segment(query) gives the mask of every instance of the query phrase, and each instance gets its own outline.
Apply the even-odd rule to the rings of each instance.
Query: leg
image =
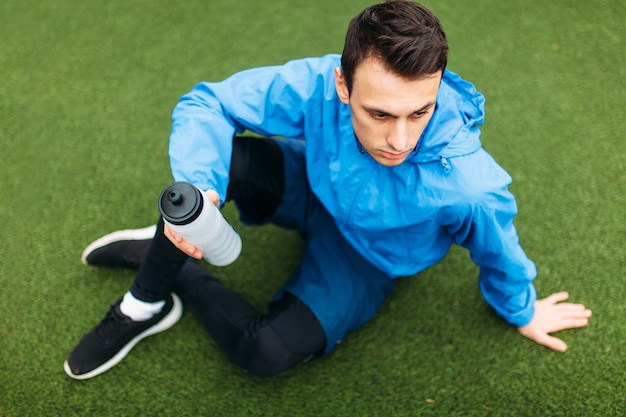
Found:
[[[173,281],[188,256],[176,248],[163,234],[163,220],[159,218],[156,229],[148,244],[147,234],[152,228],[116,232],[95,241],[83,252],[82,259],[85,264],[129,267],[139,269],[130,291],[137,299],[147,302],[154,302],[162,300],[167,296]],[[240,211],[242,218],[248,223],[261,224],[275,212],[281,201],[284,189],[283,155],[280,148],[273,140],[257,138],[235,137],[233,145],[233,154],[230,183],[227,194],[227,201],[234,201]]]
[[[266,315],[259,314],[244,298],[225,287],[194,261],[190,260],[184,265],[173,289],[194,311],[205,328],[233,363],[253,374],[261,376],[271,376],[287,370],[315,356],[329,353],[343,338],[347,333],[359,327],[371,318],[393,286],[392,281],[357,254],[341,236],[332,223],[326,226],[317,222],[319,233],[311,232],[301,263],[291,278],[279,292]]]
[[[189,261],[184,266],[176,281],[174,288],[196,313],[204,326],[232,362],[254,374],[265,376],[277,374],[294,366],[321,352],[325,345],[325,334],[314,314],[296,297],[287,293],[270,305],[268,315],[261,315],[242,297],[222,285],[194,262]],[[284,151],[291,152],[280,147],[275,140],[254,138],[237,137],[234,141],[234,146],[227,200],[234,201],[239,210],[242,220],[248,223],[261,224],[271,221],[286,227],[298,226],[304,216],[295,210],[289,210],[293,217],[281,216],[278,220],[275,215],[282,205],[286,188]],[[298,165],[303,165],[303,159],[299,159]],[[292,193],[298,190],[289,189]]]
[[[159,219],[157,223],[157,229],[143,261],[140,266],[130,291],[137,299],[147,302],[156,302],[165,299],[170,292],[170,288],[173,280],[178,274],[184,263],[189,257],[184,253],[175,247],[164,234],[163,230],[164,226],[163,220]]]
[[[69,376],[76,379],[86,379],[99,375],[119,363],[139,341],[149,336],[167,329],[175,324],[182,316],[182,304],[177,296],[170,294],[171,276],[176,276],[188,257],[173,246],[163,234],[163,222],[159,221],[156,231],[130,292],[141,305],[155,303],[157,308],[142,318],[133,320],[125,309],[122,299],[118,300],[112,305],[104,319],[92,331],[85,335],[71,353],[63,368]],[[146,240],[129,240],[120,247],[127,250],[135,248],[140,252],[145,251]],[[125,265],[127,260],[138,256],[118,251],[118,247],[112,252],[121,255],[119,264]],[[112,257],[104,256],[103,258],[110,261]],[[99,245],[97,250],[103,247]],[[90,256],[84,256],[85,260]]]
[[[330,352],[346,333],[357,328],[371,318],[393,286],[392,281],[358,254],[341,235],[332,218],[315,197],[308,186],[304,157],[304,146],[294,141],[275,141],[264,139],[236,138],[228,197],[237,204],[243,220],[252,223],[272,222],[281,226],[298,229],[308,240],[299,266],[290,279],[276,296],[267,315],[261,315],[239,295],[224,287],[194,262],[186,262],[173,288],[194,310],[205,327],[232,362],[253,373],[266,376],[282,372],[316,355]]]
[[[135,322],[124,315],[119,301],[115,303],[105,320],[84,338],[74,350],[65,365],[66,372],[73,378],[84,379],[98,375],[118,363],[139,340],[153,333],[154,329],[163,330],[162,321],[169,327],[181,316],[176,297],[169,296],[169,292],[173,287],[182,294],[198,313],[204,325],[235,363],[259,375],[272,375],[296,365],[322,349],[324,345],[324,333],[312,312],[295,297],[286,294],[270,307],[270,313],[265,316],[258,314],[244,299],[210,278],[193,261],[186,262],[188,257],[176,249],[163,234],[163,225],[161,220],[131,289],[132,297],[140,302],[153,303],[165,299],[165,308],[155,318],[146,321],[151,324],[147,331],[144,327],[147,323]],[[281,204],[285,186],[284,159],[282,149],[272,140],[235,138],[228,200],[234,200],[241,210],[242,218],[252,223],[265,223],[273,217]],[[285,226],[298,225],[298,217],[283,216]],[[125,261],[112,263],[125,266],[132,265]],[[132,246],[145,248],[145,243]],[[87,261],[94,258],[84,254]],[[105,248],[98,246],[101,255]],[[106,257],[100,259],[112,260]]]
[[[203,325],[225,353],[230,361],[249,372],[259,376],[272,376],[298,365],[323,350],[325,343],[325,334],[316,318],[307,306],[297,298],[288,293],[277,302],[270,304],[268,315],[261,315],[242,297],[224,286],[195,262],[190,260],[184,266],[176,282],[174,289],[197,315]]]
[[[285,189],[284,157],[280,147],[274,140],[263,138],[235,137],[233,143],[233,153],[230,170],[229,186],[227,192],[226,200],[235,202],[242,218],[246,223],[259,224],[265,223],[275,212],[282,201]]]
[[[248,168],[246,163],[235,163],[235,156],[231,168],[231,187],[228,194],[238,197],[235,201],[242,213],[242,219],[259,223],[270,222],[285,227],[299,230],[307,240],[300,264],[289,280],[276,296],[274,301],[281,303],[285,297],[296,299],[314,315],[316,324],[324,330],[324,353],[329,353],[345,334],[359,327],[372,317],[386,296],[394,287],[393,282],[365,259],[343,238],[330,215],[311,191],[307,180],[304,143],[298,141],[281,140],[273,141],[275,146],[262,150],[250,150],[252,156],[263,152],[264,157],[253,166],[258,169],[257,163],[268,162],[271,167],[283,166],[284,176],[272,175],[270,181],[262,181],[270,186],[264,186],[264,193],[281,188],[284,194],[274,200],[274,206],[256,218],[253,213],[259,198],[252,197],[246,202],[244,196],[249,195],[233,189],[237,185],[253,183],[253,178],[262,178],[270,169],[263,169],[260,173]],[[306,340],[304,336],[296,331],[282,335],[284,341],[287,335],[293,335],[293,343],[299,339]],[[268,140],[247,139],[251,145],[261,147]],[[278,153],[276,147],[280,150],[281,159],[267,156]],[[266,319],[262,317],[252,321],[252,323],[262,323]],[[233,183],[232,177],[241,179]],[[242,157],[239,162],[249,160]],[[247,174],[252,180],[244,179]],[[246,154],[240,151],[238,155]]]

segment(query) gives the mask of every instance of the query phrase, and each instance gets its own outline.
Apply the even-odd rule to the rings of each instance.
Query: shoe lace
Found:
[[[103,340],[114,341],[124,334],[125,330],[132,325],[132,320],[119,314],[115,310],[113,305],[99,325],[96,330]]]

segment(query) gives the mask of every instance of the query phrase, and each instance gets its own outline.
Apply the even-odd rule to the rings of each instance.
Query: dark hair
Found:
[[[352,90],[354,71],[363,60],[370,57],[378,59],[392,72],[408,79],[418,79],[445,69],[447,62],[448,43],[440,21],[430,10],[418,3],[406,0],[391,0],[384,3],[372,5],[353,18],[348,27],[341,62],[348,91]]]

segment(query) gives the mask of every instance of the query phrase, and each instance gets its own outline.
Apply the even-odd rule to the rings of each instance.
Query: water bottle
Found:
[[[204,259],[212,265],[221,266],[229,265],[237,259],[241,251],[242,244],[240,237],[214,204],[210,200],[206,200],[201,190],[188,182],[174,182],[163,190],[159,199],[159,208],[165,222],[172,230],[180,235],[187,241],[193,244],[202,250]]]

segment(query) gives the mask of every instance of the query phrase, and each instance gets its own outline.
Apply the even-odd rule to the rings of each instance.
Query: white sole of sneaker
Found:
[[[106,235],[96,240],[87,246],[87,247],[83,252],[81,256],[81,260],[84,265],[89,265],[87,258],[90,253],[104,246],[118,241],[129,240],[144,240],[153,238],[156,231],[156,224],[142,229],[132,229],[120,230]]]
[[[72,372],[67,361],[64,362],[64,369],[67,375],[73,379],[82,380],[88,379],[104,373],[122,361],[124,358],[138,342],[147,337],[166,330],[178,322],[182,315],[183,311],[182,303],[180,299],[176,294],[172,293],[173,303],[171,311],[159,322],[135,337],[128,343],[114,356],[109,360],[97,368],[84,374],[76,375]]]

